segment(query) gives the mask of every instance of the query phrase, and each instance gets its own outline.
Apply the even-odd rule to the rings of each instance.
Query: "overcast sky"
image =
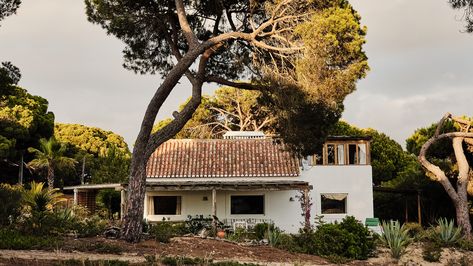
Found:
[[[362,17],[362,23],[368,27],[367,43],[365,47],[371,69],[366,79],[359,82],[357,91],[347,98],[344,119],[357,126],[374,128],[387,134],[403,145],[405,140],[415,129],[435,122],[446,112],[472,116],[473,90],[473,36],[462,32],[461,13],[451,10],[446,0],[350,0]],[[23,76],[19,84],[33,94],[39,95],[49,100],[50,110],[55,113],[56,122],[77,123],[111,130],[125,137],[129,145],[134,141],[146,106],[155,89],[160,83],[160,77],[136,75],[122,68],[122,50],[124,45],[112,36],[108,36],[101,28],[88,22],[85,15],[83,0],[24,0],[17,14],[2,20],[0,30],[0,61],[10,61],[20,68]],[[190,88],[182,83],[171,95],[158,118],[168,117],[172,111],[190,95]],[[208,88],[204,91],[209,94],[212,89]]]

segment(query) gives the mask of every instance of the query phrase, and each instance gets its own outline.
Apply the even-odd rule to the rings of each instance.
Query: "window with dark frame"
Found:
[[[234,195],[230,197],[231,201],[231,214],[264,214],[264,195]]]
[[[324,214],[346,214],[347,199],[348,194],[344,193],[324,193],[326,194],[321,194],[321,213]]]
[[[153,197],[154,209],[154,214],[157,215],[180,215],[181,213],[181,196],[155,196]]]
[[[327,164],[331,165],[335,164],[336,157],[335,152],[335,145],[331,144],[328,144],[327,147]]]

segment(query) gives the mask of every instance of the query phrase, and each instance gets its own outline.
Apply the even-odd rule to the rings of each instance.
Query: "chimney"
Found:
[[[263,139],[265,138],[265,134],[263,132],[259,131],[227,131],[223,136],[224,139]]]

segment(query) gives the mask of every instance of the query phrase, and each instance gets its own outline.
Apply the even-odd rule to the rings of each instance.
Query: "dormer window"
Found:
[[[310,161],[311,165],[370,165],[370,157],[369,150],[370,138],[338,137],[329,137],[323,147],[323,150],[319,153],[315,155],[310,157]]]

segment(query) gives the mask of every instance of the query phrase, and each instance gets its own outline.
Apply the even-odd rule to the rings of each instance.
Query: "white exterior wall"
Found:
[[[373,206],[372,173],[372,169],[370,165],[354,165],[352,166],[318,166],[310,167],[306,170],[301,170],[301,176],[302,180],[307,181],[314,187],[311,193],[311,198],[313,203],[312,210],[312,218],[314,215],[321,215],[321,194],[328,193],[348,193],[346,209],[347,214],[323,214],[324,221],[331,222],[342,219],[348,215],[353,216],[364,223],[365,219],[373,217],[374,213]]]
[[[331,222],[342,219],[347,215],[351,215],[363,222],[369,217],[373,217],[372,173],[371,166],[314,166],[301,171],[301,175],[297,177],[273,178],[260,178],[266,180],[301,180],[309,182],[313,187],[310,196],[312,201],[311,218],[312,223],[316,215],[321,215],[321,193],[347,193],[347,214],[324,214],[324,221]],[[301,226],[303,220],[301,206],[296,196],[301,194],[297,191],[256,191],[252,192],[224,191],[217,191],[217,217],[222,220],[229,219],[250,218],[271,220],[280,228],[289,233],[296,233]],[[187,191],[165,192],[150,191],[146,193],[144,218],[149,221],[160,221],[164,219],[174,221],[186,220],[188,215],[210,215],[212,210],[212,191]],[[265,195],[265,215],[231,215],[230,210],[230,195],[244,195]],[[148,196],[169,195],[181,196],[181,215],[148,215]],[[232,178],[232,180],[255,180],[250,178]],[[195,179],[202,181],[202,177]],[[207,196],[207,201],[202,200]],[[193,180],[189,178],[184,180]]]

